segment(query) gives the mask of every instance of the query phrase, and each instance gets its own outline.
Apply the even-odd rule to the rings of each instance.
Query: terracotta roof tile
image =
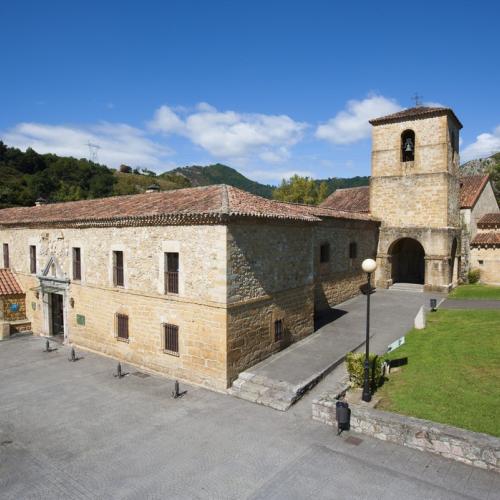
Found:
[[[482,233],[477,233],[471,241],[471,245],[478,246],[500,246],[500,232],[484,232]]]
[[[0,296],[22,294],[23,292],[21,288],[14,275],[10,269],[0,269]]]
[[[446,114],[450,114],[455,119],[461,129],[462,125],[451,108],[441,107],[430,107],[420,106],[416,107],[410,108],[388,115],[370,120],[369,123],[373,125],[377,125],[391,122],[395,122],[408,119],[415,118],[425,117],[433,115]]]
[[[461,208],[473,208],[482,192],[488,181],[489,177],[488,175],[475,175],[471,176],[464,176],[460,178],[460,204]]]
[[[497,213],[493,213],[485,214],[478,222],[478,227],[486,228],[491,227],[499,227],[500,229],[500,212],[495,212]]]
[[[338,189],[320,204],[320,207],[346,211],[351,212],[365,213],[369,212],[369,186],[364,186],[362,187]]]
[[[184,221],[199,222],[205,220],[219,220],[223,217],[255,217],[273,219],[298,220],[308,222],[317,222],[323,217],[331,217],[369,220],[369,216],[290,203],[284,203],[263,198],[231,186],[221,185],[206,186],[167,191],[72,202],[50,204],[31,207],[11,208],[0,210],[0,225],[63,225],[72,224],[83,225],[87,224],[94,225],[104,224],[109,225],[128,223],[132,224],[143,221],[150,223],[180,223]]]

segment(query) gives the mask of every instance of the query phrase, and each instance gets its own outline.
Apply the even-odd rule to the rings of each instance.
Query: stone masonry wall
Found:
[[[471,248],[471,269],[480,269],[480,281],[485,284],[500,285],[500,247],[479,247],[475,246]]]
[[[451,146],[452,132],[458,141],[458,126],[446,116],[437,116],[379,125],[372,127],[372,173],[370,195],[370,208],[373,216],[382,220],[384,225],[394,226],[455,227],[459,224],[458,205],[459,188],[457,175],[458,163],[458,153],[453,154]],[[415,131],[415,160],[411,162],[401,162],[401,134],[408,129]]]
[[[15,295],[7,296],[2,297],[3,307],[3,319],[6,321],[15,321],[22,320],[26,318],[26,306],[24,293],[19,295]],[[16,303],[19,307],[18,311],[16,312],[11,311],[11,306]]]
[[[351,412],[350,429],[376,438],[412,448],[433,453],[461,462],[481,468],[500,472],[500,439],[495,437],[429,421],[355,405],[350,405]],[[335,411],[336,400],[325,397],[313,401],[312,414],[313,419],[329,425],[336,426]]]
[[[70,229],[0,229],[0,240],[10,246],[11,266],[26,294],[27,315],[35,334],[47,334],[47,297],[37,291],[38,279],[29,273],[29,245],[37,245],[37,273],[41,273],[51,257],[55,257],[63,277],[72,278],[72,246],[81,248],[82,280],[71,282],[64,299],[67,336],[70,342],[183,380],[224,391],[227,385],[226,368],[226,267],[226,226],[150,226],[144,227]],[[164,294],[163,254],[168,251],[180,253],[179,294]],[[162,323],[178,324],[180,349],[178,357],[163,352],[163,341]],[[114,287],[112,281],[112,250],[123,250],[125,265],[125,287]],[[124,342],[116,338],[115,318],[117,313],[129,314],[129,342]],[[70,307],[70,297],[74,302],[74,307]]]
[[[359,286],[366,282],[366,276],[361,269],[361,262],[367,258],[374,258],[376,254],[378,234],[378,227],[375,223],[358,221],[350,221],[330,220],[316,227],[314,231],[315,303],[316,313],[324,311],[360,293]],[[320,263],[320,247],[324,244],[329,244],[330,257],[328,262]],[[357,254],[355,258],[349,258],[349,243],[356,243],[357,249]]]
[[[313,332],[314,328],[312,243],[313,237],[313,230],[311,225],[287,224],[251,223],[242,221],[238,224],[231,224],[228,228],[228,331],[227,341],[228,363],[228,379],[232,382],[240,372],[278,351]],[[282,320],[284,328],[282,341],[274,342],[274,324],[275,320]]]

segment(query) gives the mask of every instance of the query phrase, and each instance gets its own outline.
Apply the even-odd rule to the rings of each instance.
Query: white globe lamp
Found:
[[[368,258],[369,259],[365,259],[362,263],[362,267],[363,271],[369,274],[373,273],[376,269],[377,268],[377,264],[375,260]]]

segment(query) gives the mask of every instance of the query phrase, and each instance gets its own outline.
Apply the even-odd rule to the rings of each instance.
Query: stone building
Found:
[[[35,334],[63,337],[67,342],[132,363],[143,368],[218,390],[225,390],[240,372],[273,353],[313,332],[315,315],[356,294],[364,278],[360,269],[362,259],[375,255],[379,225],[367,215],[270,201],[229,186],[220,185],[128,196],[0,210],[0,237],[4,254],[10,254],[8,265],[26,295],[27,313]]]
[[[447,290],[458,282],[465,231],[460,216],[460,203],[467,212],[462,218],[471,226],[486,212],[497,213],[487,181],[459,180],[457,136],[461,125],[451,110],[442,108],[417,108],[373,121],[372,179],[370,187],[337,191],[319,207],[271,201],[225,185],[221,185],[107,198],[0,210],[0,237],[4,274],[17,284],[17,300],[34,334],[56,337],[80,347],[105,354],[148,370],[224,392],[243,370],[315,331],[315,320],[336,305],[357,294],[366,277],[360,269],[363,258],[378,258],[377,286],[387,287],[398,281],[420,283],[433,290]],[[478,246],[470,258],[490,271],[491,236],[487,236],[489,247]]]
[[[477,221],[477,232],[471,242],[471,267],[480,271],[480,278],[482,282],[496,285],[500,285],[500,212],[486,214]]]
[[[488,176],[461,176],[459,169],[458,142],[461,124],[451,109],[444,108],[417,107],[373,120],[371,186],[338,190],[325,200],[321,206],[359,213],[367,213],[381,221],[377,255],[378,266],[376,274],[376,285],[385,288],[397,283],[422,284],[427,290],[448,291],[467,275],[470,265],[471,241],[477,233],[477,222],[484,214],[499,211]],[[490,282],[491,272],[483,273],[482,281]],[[492,260],[500,262],[500,254],[493,252]]]
[[[0,269],[0,340],[7,338],[13,333],[27,331],[31,331],[31,326],[26,317],[26,312],[25,295],[20,285],[11,271],[7,268]]]

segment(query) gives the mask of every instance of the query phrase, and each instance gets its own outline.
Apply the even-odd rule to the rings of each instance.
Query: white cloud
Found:
[[[126,124],[102,122],[101,123],[88,126],[61,126],[38,123],[21,123],[10,129],[3,134],[3,141],[9,145],[23,149],[30,147],[40,153],[51,153],[79,158],[89,158],[88,142],[98,145],[98,162],[113,167],[117,167],[123,163],[130,165],[162,170],[165,165],[163,158],[173,152],[171,150],[153,141],[147,137],[144,131]]]
[[[495,153],[500,151],[500,124],[490,133],[483,133],[478,135],[473,143],[464,148],[461,152],[461,159],[466,161],[474,159],[487,157]]]
[[[349,100],[346,105],[346,109],[341,111],[327,122],[317,127],[315,134],[317,138],[329,141],[335,144],[350,144],[369,137],[371,127],[368,120],[396,112],[402,109],[400,105],[394,100],[378,95],[370,95],[362,100]]]
[[[196,111],[181,116],[170,107],[165,105],[158,109],[149,125],[151,131],[182,135],[217,158],[234,159],[241,163],[251,156],[258,156],[265,161],[276,162],[283,161],[289,157],[289,148],[301,140],[307,124],[295,121],[286,115],[271,115],[252,113],[240,113],[233,111],[220,111],[206,103],[199,103],[196,107]]]

